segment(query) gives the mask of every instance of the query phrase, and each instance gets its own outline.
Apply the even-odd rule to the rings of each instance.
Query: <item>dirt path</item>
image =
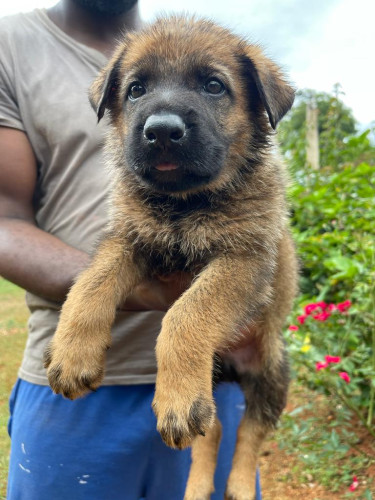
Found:
[[[301,461],[297,452],[293,455],[288,454],[278,446],[276,439],[271,435],[264,445],[259,462],[263,500],[341,500],[345,498],[362,499],[375,499],[374,491],[368,495],[363,495],[371,486],[365,478],[375,478],[375,461],[368,467],[361,479],[357,490],[350,494],[349,484],[343,484],[339,492],[329,491],[318,483],[309,475],[301,481]],[[330,405],[318,404],[318,400],[324,402],[326,397],[309,392],[305,389],[297,389],[296,385],[292,384],[288,400],[286,411],[290,412],[312,396],[315,402],[314,406],[318,415],[317,425],[325,425],[330,416],[328,412]],[[348,454],[354,457],[360,452],[370,457],[374,457],[375,445],[373,438],[353,416],[351,429],[356,431],[358,442],[356,449],[351,448]],[[292,472],[299,468],[299,478]],[[282,427],[276,432],[283,432]]]
[[[263,500],[291,500],[295,499],[312,500],[339,500],[343,498],[342,493],[339,494],[325,491],[321,486],[313,482],[302,484],[293,479],[292,469],[296,459],[279,449],[275,441],[269,440],[265,446],[263,453],[260,459],[260,469]]]

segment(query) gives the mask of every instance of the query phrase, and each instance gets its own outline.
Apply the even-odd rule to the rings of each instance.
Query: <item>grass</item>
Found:
[[[277,445],[289,455],[298,458],[290,472],[302,483],[316,482],[332,493],[332,498],[352,498],[374,500],[375,443],[372,437],[353,414],[331,397],[316,393],[300,383],[293,381],[290,398],[293,408],[289,407],[282,416],[280,426],[276,435]],[[352,481],[353,476],[358,476],[360,485],[354,493],[350,493],[348,488]]]
[[[12,387],[16,380],[17,376],[17,371],[21,361],[24,347],[26,340],[26,326],[28,315],[28,311],[24,299],[24,291],[18,287],[0,278],[0,500],[5,499],[10,445],[10,441],[7,432],[7,424],[9,416],[8,401]]]

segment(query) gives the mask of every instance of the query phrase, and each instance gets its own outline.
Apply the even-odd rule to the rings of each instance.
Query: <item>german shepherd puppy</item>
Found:
[[[192,447],[193,461],[185,496],[186,500],[209,499],[213,488],[213,477],[221,432],[212,394],[213,374],[239,382],[246,398],[246,410],[238,431],[238,440],[225,496],[234,500],[250,500],[254,497],[257,454],[267,432],[274,427],[285,405],[288,382],[288,366],[281,331],[296,291],[297,268],[294,249],[288,230],[288,212],[285,196],[285,175],[272,143],[273,128],[293,104],[294,92],[277,67],[260,49],[209,21],[183,17],[160,20],[140,32],[127,34],[110,61],[91,87],[90,99],[99,119],[108,111],[111,128],[106,147],[113,179],[110,221],[89,268],[80,275],[64,304],[56,333],[46,353],[46,365],[51,386],[55,392],[74,399],[99,386],[102,380],[105,353],[111,343],[110,331],[117,307],[142,279],[185,270],[194,276],[192,284],[165,314],[156,347],[158,369],[153,407],[157,418],[157,427],[166,445],[178,448]]]

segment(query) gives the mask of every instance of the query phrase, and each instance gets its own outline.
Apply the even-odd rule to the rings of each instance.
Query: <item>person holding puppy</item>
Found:
[[[106,222],[106,197],[110,182],[105,169],[101,148],[106,128],[105,120],[98,124],[87,98],[87,89],[112,52],[121,33],[127,30],[136,30],[142,25],[136,0],[62,0],[50,10],[38,10],[0,20],[0,41],[2,49],[0,57],[0,275],[26,289],[27,304],[30,310],[29,335],[17,382],[11,396],[9,430],[12,441],[7,500],[115,499],[136,500],[142,498],[160,500],[182,500],[190,465],[190,450],[180,452],[166,448],[156,430],[156,421],[151,408],[156,371],[154,349],[163,314],[189,283],[189,276],[175,275],[142,283],[120,308],[113,330],[113,344],[108,352],[103,386],[84,398],[71,402],[51,392],[43,365],[43,350],[54,334],[62,302],[76,277],[90,262],[90,256]],[[215,391],[218,411],[224,430],[216,474],[214,500],[223,498],[235,442],[237,426],[243,410],[243,397],[237,386],[224,384]]]

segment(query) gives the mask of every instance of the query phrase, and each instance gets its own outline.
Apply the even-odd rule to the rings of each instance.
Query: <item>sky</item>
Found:
[[[340,83],[343,92],[342,99],[353,111],[354,116],[362,128],[375,121],[375,103],[374,92],[375,70],[375,29],[374,25],[375,13],[375,2],[370,0],[190,0],[186,3],[180,0],[139,0],[142,17],[146,20],[151,20],[160,13],[187,12],[210,18],[220,23],[252,41],[261,44],[268,55],[280,65],[297,88],[310,88],[320,91],[332,92],[335,83]],[[57,0],[14,0],[0,3],[0,17],[22,11],[29,11],[36,7],[49,7],[55,4]]]

